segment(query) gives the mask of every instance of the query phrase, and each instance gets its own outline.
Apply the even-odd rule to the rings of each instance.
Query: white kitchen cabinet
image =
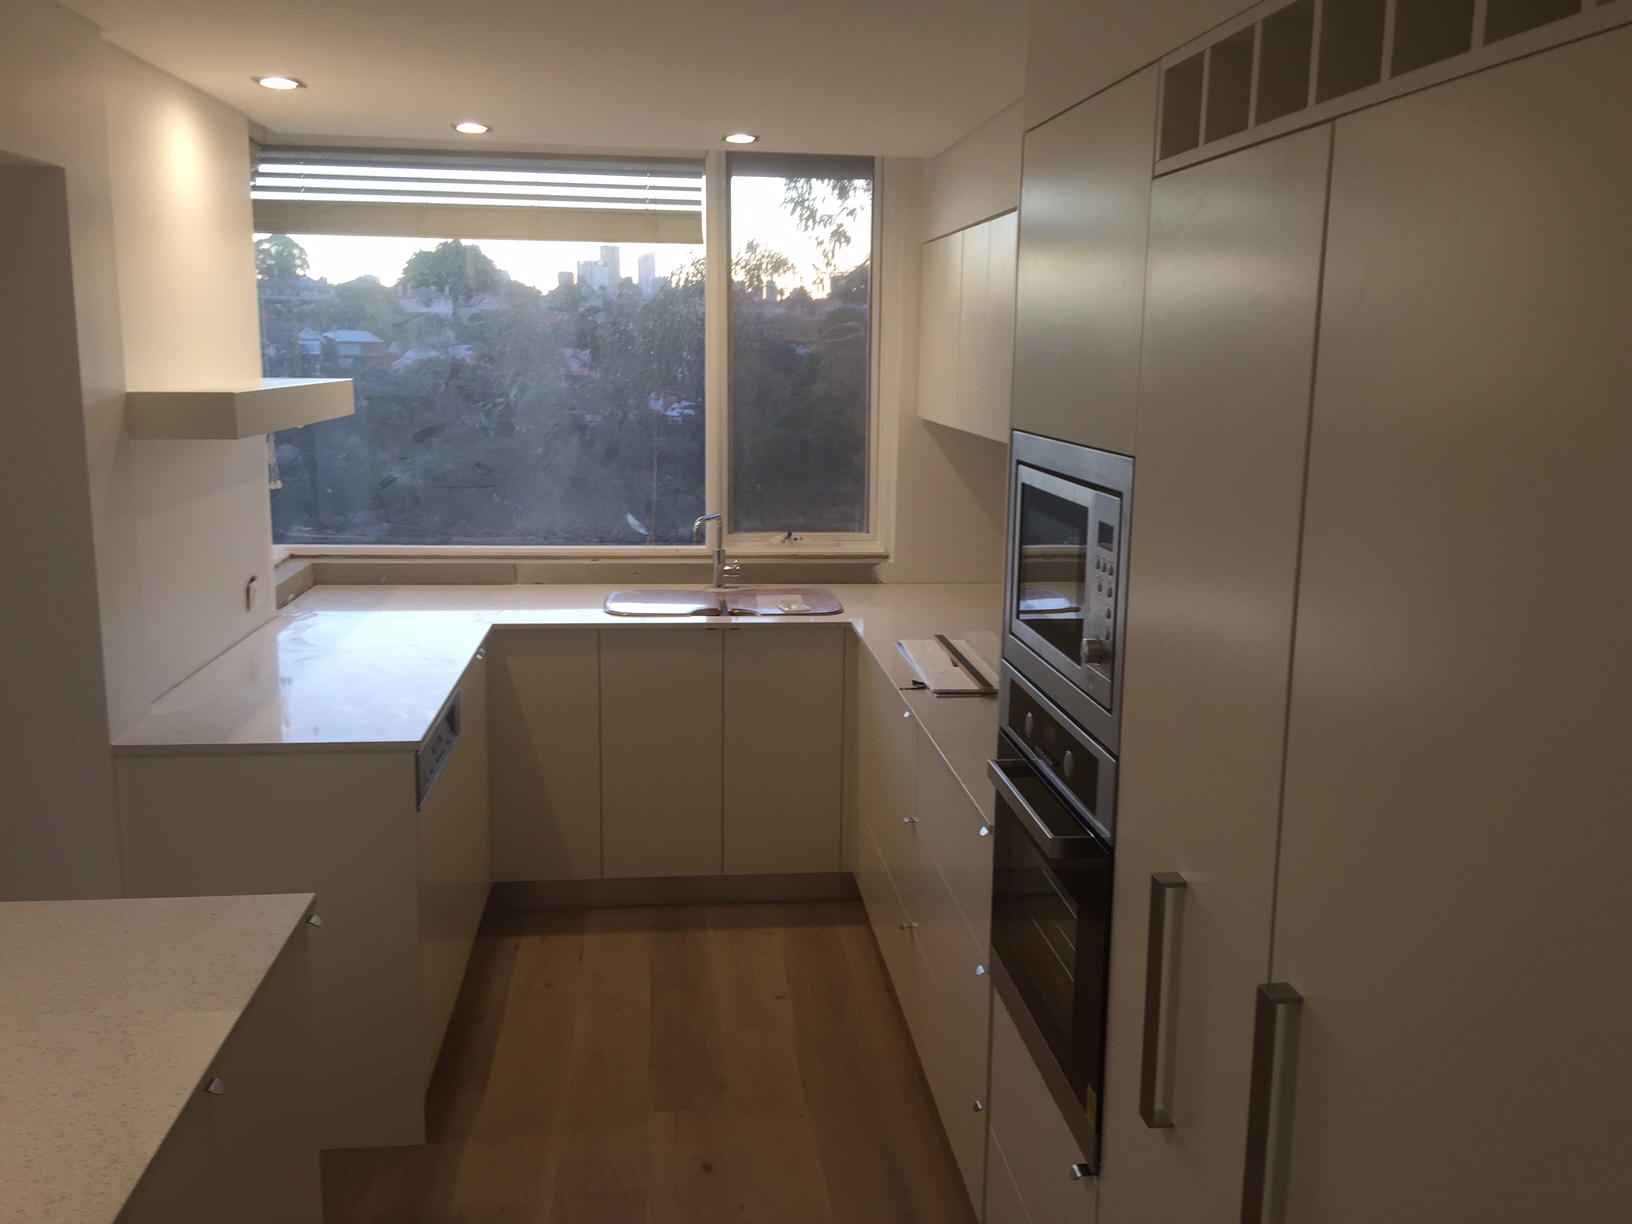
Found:
[[[959,372],[960,324],[962,307],[964,232],[959,231],[924,243],[921,258],[919,342],[918,416],[951,428],[959,427]]]
[[[1013,363],[1015,271],[1018,214],[1011,212],[924,244],[921,287],[919,378],[919,415],[925,419],[1006,443],[1009,438],[1010,385]]]
[[[729,629],[723,636],[723,871],[729,875],[841,871],[841,784],[843,767],[844,637],[849,628],[787,625]]]
[[[963,285],[959,315],[959,387],[957,427],[1007,444],[1010,432],[1010,395],[1013,363],[1015,273],[1018,213],[1011,212],[964,230]]]
[[[1134,454],[1151,180],[1157,113],[1157,69],[1153,66],[1133,75],[1027,133],[1025,139],[1018,248],[1012,417],[1014,428],[1124,454]]]
[[[220,1091],[200,1094],[208,1105],[216,1184],[226,1209],[216,1217],[237,1224],[317,1224],[322,1214],[311,1034],[309,936],[317,933],[314,928],[298,927],[229,1036],[206,1081]]]
[[[1011,1185],[1022,1201],[1025,1219],[1031,1224],[1095,1224],[1097,1217],[1097,1181],[1091,1177],[1073,1178],[1073,1166],[1082,1159],[1080,1147],[1061,1114],[1002,999],[994,997],[991,1024],[991,1076],[988,1111],[992,1150],[1003,1154],[1003,1168],[1012,1181],[1007,1186],[999,1179],[995,1196],[999,1214],[987,1218],[991,1224],[1014,1218],[1014,1207],[1004,1199]]]
[[[976,938],[931,849],[953,845],[961,834],[977,844],[991,840],[979,836],[980,814],[905,706],[903,698],[876,660],[860,658],[859,743],[863,821],[858,881],[922,1065],[973,1205],[984,1201],[985,1117],[983,1106],[986,1090],[990,977],[985,973],[987,940]],[[990,876],[988,848],[985,886],[989,904]]]
[[[462,730],[423,811],[418,809],[414,752],[393,747],[380,751],[283,749],[272,752],[205,751],[195,755],[118,756],[116,764],[124,887],[131,897],[314,892],[323,926],[315,931],[311,952],[313,1049],[322,1147],[352,1147],[418,1143],[424,1140],[424,1093],[486,892],[487,850],[485,700],[466,701],[461,689]],[[483,661],[475,661],[464,680],[480,699]]]
[[[501,882],[597,879],[602,877],[599,630],[592,627],[539,627],[497,626],[489,637],[493,877]]]
[[[119,1217],[120,1224],[319,1224],[322,1214],[310,1045],[307,928],[296,929],[169,1133]]]
[[[1253,1021],[1250,1001],[1268,966],[1281,781],[1331,132],[1329,126],[1306,131],[1162,178],[1154,184],[1134,512],[1136,552],[1130,575],[1100,1206],[1106,1224],[1173,1224],[1229,1218],[1239,1206]],[[1188,886],[1170,905],[1179,930],[1168,969],[1173,1018],[1159,1043],[1159,1106],[1174,1119],[1171,1128],[1150,1128],[1140,1116],[1152,875],[1183,874]]]
[[[1632,709],[1632,484],[1626,324],[1632,249],[1632,32],[1622,28],[1338,120],[1291,705],[1272,975],[1303,994],[1284,1216],[1301,1224],[1625,1220],[1632,1200],[1632,1049],[1625,1038],[1632,1009],[1632,927],[1626,920]]]
[[[604,629],[600,633],[603,868],[606,878],[720,875],[722,870],[723,631],[716,628],[643,625]]]

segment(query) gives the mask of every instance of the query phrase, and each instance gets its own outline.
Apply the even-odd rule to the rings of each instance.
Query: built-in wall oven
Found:
[[[988,768],[997,795],[991,943],[995,985],[1082,1150],[1084,1173],[1098,1173],[1107,979],[1116,820],[1116,792],[1133,467],[1132,458],[1017,431],[1013,433],[999,752]]]
[[[1117,750],[1129,538],[1128,524],[1133,478],[1132,458],[1016,431],[1012,441],[1004,658],[1113,752]]]
[[[994,984],[1083,1152],[1083,1173],[1098,1173],[1117,773],[1116,759],[1005,661],[1000,672],[1001,727],[997,756],[987,767],[996,791],[991,945]]]

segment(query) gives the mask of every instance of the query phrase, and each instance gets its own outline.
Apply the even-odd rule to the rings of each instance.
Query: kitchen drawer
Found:
[[[1071,1179],[1072,1166],[1083,1159],[1081,1151],[1035,1065],[1000,996],[992,1007],[990,1113],[990,1127],[994,1145],[1002,1148],[1032,1224],[1095,1224],[1097,1213],[1097,1178]]]
[[[975,1105],[985,1103],[988,1089],[988,1045],[991,998],[990,977],[976,972],[978,962],[971,944],[965,939],[964,955],[953,963],[933,963],[921,927],[917,929],[920,971],[925,983],[926,1005],[914,1035],[923,1067],[973,1205],[978,1208],[984,1195],[986,1112]]]
[[[881,836],[880,850],[887,850],[881,835],[885,830],[899,825],[902,818],[913,815],[916,795],[916,758],[918,729],[902,695],[877,661],[864,648],[858,661],[859,682],[858,721],[858,750],[859,800],[863,821]]]
[[[905,910],[870,829],[864,826],[861,831],[856,877],[874,934],[902,1010],[916,1039],[916,1028],[922,1025],[920,1002],[921,974],[916,965],[921,958],[916,954]]]
[[[917,791],[918,838],[936,864],[974,941],[983,949],[989,945],[994,840],[983,815],[927,736],[918,736]]]
[[[995,1133],[990,1131],[988,1138],[985,1209],[982,1218],[983,1224],[1032,1224],[1007,1159]]]

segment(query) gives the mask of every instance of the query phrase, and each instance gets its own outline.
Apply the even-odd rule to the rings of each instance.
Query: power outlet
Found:
[[[251,576],[245,584],[244,595],[246,611],[253,611],[261,601],[262,596],[260,580],[258,576]]]

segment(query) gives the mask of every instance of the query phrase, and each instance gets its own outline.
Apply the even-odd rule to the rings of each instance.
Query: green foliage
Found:
[[[495,267],[487,289],[499,307],[445,320],[401,314],[393,291],[368,278],[341,285],[319,315],[278,326],[361,329],[397,343],[402,351],[345,365],[329,345],[320,359],[268,358],[266,373],[350,376],[358,383],[357,415],[276,435],[284,487],[273,494],[274,539],[289,543],[614,544],[685,543],[704,502],[704,285],[661,286],[649,299],[635,291],[602,297],[574,284],[544,292],[501,276]],[[569,371],[568,352],[588,356],[587,373]],[[413,343],[436,354],[406,357]],[[482,266],[460,253],[461,266]]]
[[[402,279],[411,287],[439,289],[457,301],[467,301],[494,289],[501,279],[497,266],[476,244],[466,245],[459,239],[441,242],[433,250],[417,252],[407,261]]]
[[[306,250],[287,235],[277,234],[257,240],[254,247],[257,278],[264,280],[293,280],[309,273],[309,260]]]
[[[783,206],[799,228],[816,239],[822,263],[817,280],[819,285],[826,286],[840,273],[840,257],[854,242],[853,230],[871,215],[872,184],[869,180],[847,179],[790,178],[785,180]]]

